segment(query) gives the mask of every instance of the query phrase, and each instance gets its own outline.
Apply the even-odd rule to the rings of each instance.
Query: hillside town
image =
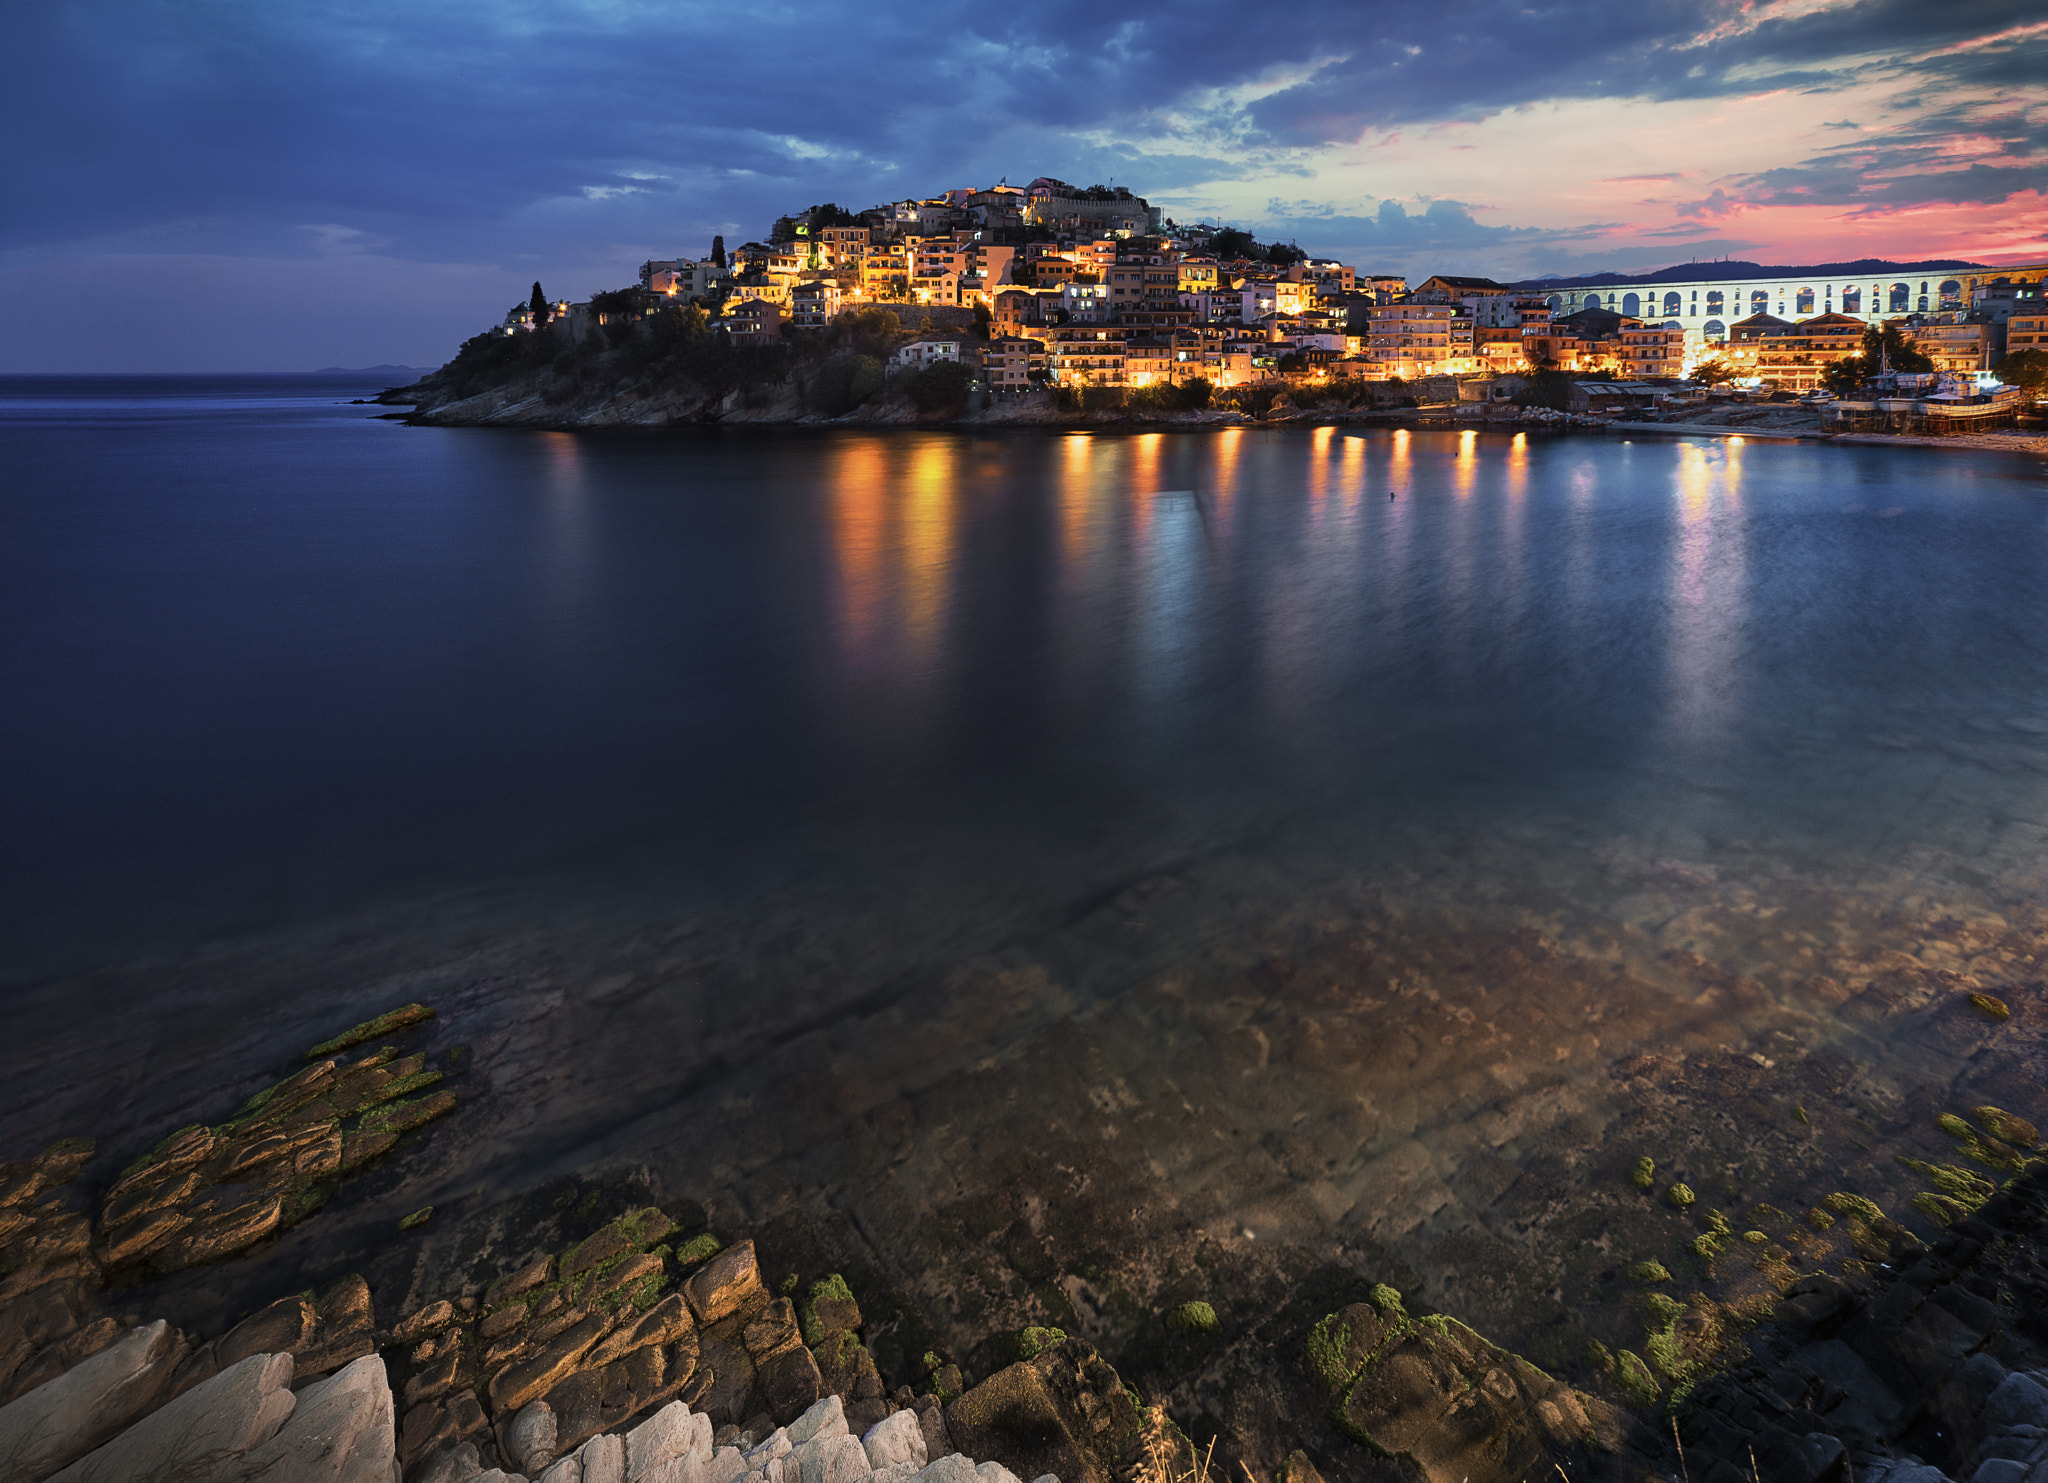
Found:
[[[854,212],[829,204],[776,219],[764,240],[641,265],[637,287],[551,304],[539,293],[506,316],[501,332],[514,336],[550,324],[580,342],[595,330],[686,308],[735,347],[778,345],[868,308],[894,309],[911,336],[889,354],[890,378],[946,364],[987,399],[1054,389],[1297,386],[1334,382],[1455,385],[1457,400],[1509,400],[1543,376],[1562,410],[1659,409],[1708,395],[1823,405],[1836,426],[1928,430],[2009,422],[2021,398],[1999,373],[2048,363],[2048,263],[2005,268],[1870,261],[1788,271],[1706,262],[1634,277],[1612,274],[1508,283],[1443,273],[1418,281],[1308,254],[1290,243],[1261,244],[1243,230],[1177,223],[1125,187],[1077,187],[1044,176],[1026,185],[957,190]]]

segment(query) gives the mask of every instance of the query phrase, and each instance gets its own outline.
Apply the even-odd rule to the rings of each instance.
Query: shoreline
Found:
[[[1215,432],[1224,430],[1341,427],[1432,432],[1539,433],[1549,435],[1651,435],[1732,439],[1760,442],[1932,448],[1952,451],[2005,452],[2048,457],[2048,431],[1937,437],[1871,433],[1831,433],[1815,429],[1730,427],[1707,424],[1619,422],[1565,414],[1546,420],[1479,417],[1422,411],[1315,414],[1259,418],[1240,413],[1122,416],[1076,413],[1043,418],[872,419],[807,416],[795,418],[723,418],[654,423],[591,423],[582,419],[482,417],[463,419],[407,414],[382,414],[409,427],[500,429],[573,432],[668,431],[699,429],[950,431],[1044,430],[1067,431]]]

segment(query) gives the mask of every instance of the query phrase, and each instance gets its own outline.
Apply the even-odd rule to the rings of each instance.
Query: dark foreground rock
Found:
[[[1814,1275],[1801,1281],[1750,1339],[1742,1362],[1703,1382],[1682,1402],[1677,1421],[1693,1477],[1704,1483],[1736,1483],[1752,1477],[1752,1462],[1765,1480],[1872,1480],[1889,1475],[1935,1483],[1933,1475],[1910,1472],[1922,1464],[1952,1479],[2011,1483],[2043,1475],[2048,1456],[2048,1268],[2042,1246],[2048,1235],[2048,1177],[2038,1168],[2020,1176],[1933,1244],[1863,1278]]]

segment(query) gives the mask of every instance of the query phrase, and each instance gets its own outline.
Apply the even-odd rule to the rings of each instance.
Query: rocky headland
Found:
[[[972,314],[961,310],[875,307],[842,316],[833,326],[769,346],[739,347],[672,314],[570,337],[565,329],[527,336],[480,336],[465,344],[453,360],[412,385],[386,390],[377,401],[412,408],[405,420],[427,426],[513,426],[558,429],[654,428],[703,425],[910,426],[1225,425],[1310,416],[1358,419],[1432,400],[1457,402],[1457,379],[1443,376],[1423,382],[1350,382],[1331,390],[1269,384],[1188,396],[1177,386],[1140,389],[1106,386],[1063,392],[1047,387],[996,394],[974,390],[964,366],[953,364],[889,377],[884,367],[895,347],[935,328],[962,334],[970,348],[980,340]]]

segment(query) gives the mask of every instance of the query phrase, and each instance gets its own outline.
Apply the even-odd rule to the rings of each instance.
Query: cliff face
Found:
[[[894,348],[926,328],[910,326],[897,313],[872,308],[819,330],[758,347],[737,346],[695,320],[669,310],[633,324],[594,328],[580,340],[552,329],[524,336],[484,335],[467,342],[453,360],[412,386],[386,392],[380,402],[414,406],[414,420],[427,425],[571,428],[660,427],[708,423],[761,424],[831,423],[909,425],[920,423],[1034,423],[1095,419],[1057,406],[1054,394],[1044,390],[993,398],[973,390],[962,366],[888,377],[884,368]]]
[[[922,414],[902,392],[885,392],[836,418],[814,411],[806,377],[796,371],[766,386],[720,389],[682,378],[655,385],[589,383],[565,400],[552,400],[546,373],[528,375],[472,395],[459,396],[434,377],[381,399],[397,405],[417,396],[413,422],[433,426],[515,426],[582,429],[680,426],[697,424],[859,426],[901,426],[957,424],[1010,425],[1081,423],[1100,420],[1099,415],[1061,410],[1048,390],[1006,397],[984,408],[975,399],[954,409]],[[1242,413],[1161,414],[1160,421],[1243,421]]]

